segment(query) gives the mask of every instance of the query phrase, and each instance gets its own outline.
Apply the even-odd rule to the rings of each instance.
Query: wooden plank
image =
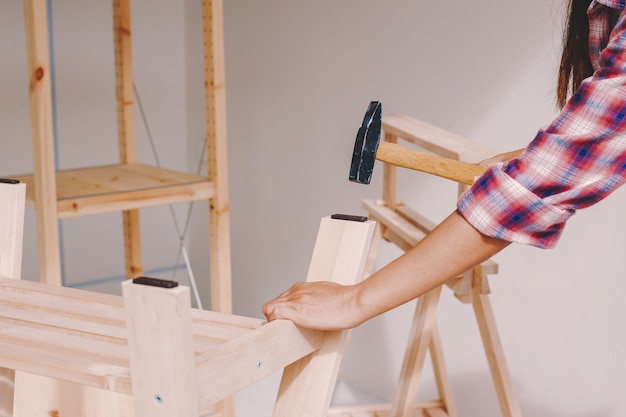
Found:
[[[25,200],[25,184],[10,184],[0,183],[0,231],[0,276],[3,276],[18,279],[21,277],[22,252],[23,240],[24,214]]]
[[[199,390],[200,410],[233,394],[247,386],[282,369],[286,366],[316,350],[321,346],[323,339],[323,332],[297,328],[291,321],[276,321],[267,324],[236,339],[230,341],[197,357],[196,361]]]
[[[208,174],[209,180],[215,183],[215,193],[209,200],[209,235],[211,294],[211,310],[230,313],[232,309],[230,234],[228,182],[227,136],[225,70],[223,12],[223,0],[202,0],[204,48],[205,95],[205,117],[207,141]]]
[[[12,369],[4,368],[0,368],[0,414],[4,417],[9,417],[13,416],[14,409],[15,387],[15,371]]]
[[[122,212],[122,216],[125,268],[125,276],[127,279],[139,277],[139,276],[143,275],[143,270],[141,246],[140,218],[138,209],[134,209],[130,210],[125,210]]]
[[[123,306],[120,297],[75,289],[44,285],[34,282],[0,278],[0,362],[2,366],[128,394],[130,390],[128,356]],[[193,350],[198,354],[217,348],[232,339],[240,338],[262,327],[263,320],[206,311],[192,310]]]
[[[425,409],[425,411],[426,417],[451,417],[452,415],[440,408],[427,408],[429,409]]]
[[[117,116],[119,153],[120,163],[127,163],[136,162],[137,158],[136,153],[134,98],[133,83],[131,25],[130,4],[129,0],[113,0],[113,20],[115,67]]]
[[[209,264],[211,284],[211,310],[232,313],[232,304],[230,218],[228,186],[227,129],[224,39],[223,0],[202,0],[205,86],[205,120],[207,143],[207,157],[208,175],[211,182],[215,184],[215,193],[209,200]],[[216,405],[217,412],[223,417],[234,417],[234,397],[225,399]]]
[[[415,227],[409,221],[385,206],[380,204],[373,200],[363,200],[363,206],[368,213],[382,223],[387,228],[391,230],[409,244],[412,247],[425,237],[426,234]]]
[[[106,339],[113,343],[119,343],[126,338],[123,307],[121,297],[70,288],[40,285],[34,282],[13,280],[0,277],[0,323],[21,321],[35,328],[49,327],[72,334],[80,334],[87,339]],[[195,351],[200,353],[227,341],[241,336],[262,326],[263,321],[259,319],[230,315],[193,309],[192,313]]]
[[[34,346],[23,344],[17,344],[13,341],[0,340],[0,366],[52,378],[69,381],[79,384],[130,394],[130,376],[128,372],[128,366],[119,366],[107,363],[108,355],[103,355],[100,360],[95,360],[95,355],[85,355],[83,350],[79,356],[76,351],[64,353],[56,349],[50,349],[50,345]],[[74,354],[73,358],[70,353]]]
[[[368,415],[372,417],[386,417],[390,414],[392,406],[390,403],[378,403],[374,404],[363,404],[344,406],[331,406],[328,413],[328,417],[341,417],[345,415],[351,417],[356,414],[361,414]],[[430,408],[441,408],[444,404],[439,400],[433,400],[429,401],[421,401],[415,402],[413,411],[407,416],[414,416],[418,411]]]
[[[129,280],[122,284],[128,332],[128,340],[132,381],[132,387],[136,416],[141,417],[198,417],[199,413],[194,354],[192,347],[191,308],[190,292],[188,287],[165,288],[136,284]]]
[[[461,136],[429,124],[406,115],[396,114],[387,114],[382,116],[382,130],[412,143],[437,155],[456,160],[472,163],[477,163],[494,154],[493,150],[476,142],[471,141]]]
[[[180,185],[188,185],[208,182],[208,177],[138,163],[116,164],[58,171],[56,183],[57,187],[57,196],[59,200],[65,200],[91,196],[96,196],[124,192],[163,188]],[[30,186],[34,180],[31,175],[20,175],[15,177]],[[32,201],[32,190],[27,190],[27,199]]]
[[[135,132],[134,99],[132,61],[130,0],[113,0],[113,21],[116,91],[117,116],[118,128],[119,161],[123,164],[136,162],[137,158]],[[122,210],[122,216],[125,262],[125,272],[126,278],[133,278],[141,275],[143,270],[142,262],[140,223],[139,212],[137,208],[129,210]]]
[[[108,417],[119,416],[128,417],[135,416],[133,399],[132,395],[121,394],[109,391],[105,391],[98,389],[94,389],[90,387],[81,386],[81,403],[80,416],[99,417],[97,416]]]
[[[393,417],[399,417],[410,415],[418,390],[427,351],[430,345],[432,332],[436,322],[436,315],[439,298],[441,290],[441,285],[421,296],[417,304],[407,347],[404,358],[398,385],[394,396],[394,400],[391,415]]]
[[[363,279],[367,278],[374,272],[376,259],[383,237],[382,232],[383,228],[379,222],[377,222],[375,228],[367,259],[365,265],[363,273]]]
[[[438,327],[435,323],[432,334],[429,349],[439,395],[443,403],[442,408],[435,408],[435,410],[439,410],[447,417],[457,417],[456,405],[455,405],[452,393],[452,388],[444,358],[443,347]],[[433,417],[437,417],[437,413],[431,416]]]
[[[383,181],[383,199],[385,206],[393,210],[395,209],[397,202],[397,167],[391,164],[384,164]],[[385,142],[397,144],[397,136],[385,131],[384,136]]]
[[[488,295],[481,292],[480,276],[475,275],[472,289],[473,301],[472,303],[489,365],[497,396],[503,417],[522,417],[521,409],[518,401],[515,392],[504,354],[504,350],[501,343],[495,320],[495,316]]]
[[[0,274],[14,279],[20,279],[21,275],[25,199],[25,184],[10,184],[0,183],[0,230],[4,231],[0,235]],[[13,416],[15,393],[15,370],[7,368],[0,368],[0,415],[9,417]]]
[[[58,210],[58,218],[66,218],[120,211],[125,210],[206,199],[215,194],[214,185],[205,177],[136,163],[123,165],[113,165],[62,171],[57,172]],[[17,176],[16,178],[27,184],[27,204],[34,208],[34,193],[32,192],[33,176]]]
[[[319,350],[285,368],[278,393],[273,416],[278,417],[291,417],[297,415],[310,417],[327,415],[338,370],[347,341],[350,332],[325,332],[323,344]],[[346,221],[324,218],[321,222],[307,277],[307,282],[329,280],[346,285],[361,280],[375,225],[373,221],[361,222]]]
[[[61,281],[60,252],[58,234],[54,155],[53,140],[51,88],[48,45],[48,29],[46,0],[24,0],[24,6],[29,88],[30,113],[33,150],[34,184],[34,198],[37,208],[36,212],[37,226],[39,267],[41,280],[47,283],[60,285]]]

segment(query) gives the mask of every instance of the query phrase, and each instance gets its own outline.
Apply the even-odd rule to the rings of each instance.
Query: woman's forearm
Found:
[[[268,320],[281,319],[288,319],[303,327],[333,330],[354,327],[371,318],[413,299],[482,262],[507,246],[509,242],[485,236],[472,227],[458,212],[454,212],[413,248],[360,283],[348,286],[327,282],[301,283],[295,285],[287,291],[264,305],[262,309]]]
[[[458,212],[454,212],[413,248],[359,284],[358,310],[364,312],[367,319],[375,316],[415,298],[457,276],[486,260],[507,246],[510,242],[485,236],[472,227]]]

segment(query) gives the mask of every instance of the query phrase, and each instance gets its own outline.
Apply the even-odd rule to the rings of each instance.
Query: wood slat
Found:
[[[0,367],[10,368],[128,394],[130,390],[127,338],[122,297],[7,278],[0,278]],[[239,338],[261,327],[264,321],[257,319],[194,309],[192,313],[193,348],[197,357],[230,341]]]
[[[382,130],[412,143],[424,149],[444,157],[460,161],[471,163],[477,163],[494,154],[493,150],[476,142],[471,141],[461,136],[429,124],[406,115],[396,114],[390,114],[382,116]]]
[[[439,408],[429,408],[425,410],[425,412],[427,417],[449,417],[449,416],[443,409]]]
[[[0,264],[0,275],[7,276],[13,278],[19,279],[21,275],[23,233],[25,196],[25,184],[10,184],[0,183],[0,232]]]
[[[374,200],[363,200],[363,206],[370,216],[374,218],[387,228],[391,230],[405,241],[412,247],[424,238],[426,234],[415,226],[414,224],[394,211],[381,204],[379,204]]]
[[[198,386],[202,387],[199,396],[200,410],[279,370],[319,348],[323,339],[323,332],[304,329],[299,329],[290,321],[276,321],[267,324],[238,338],[232,340],[209,351],[197,358],[197,372]]]
[[[329,408],[328,417],[359,417],[363,416],[372,417],[389,417],[392,406],[390,403],[380,403],[376,404],[364,404],[345,406],[336,406]],[[429,401],[424,401],[416,402],[412,413],[409,413],[409,416],[423,416],[426,409],[434,409],[443,407],[442,401],[438,400],[433,400]]]
[[[22,253],[25,195],[25,184],[10,184],[0,183],[0,230],[4,231],[0,235],[0,275],[7,276],[13,279],[19,279],[21,275]],[[13,415],[15,390],[15,370],[0,367],[0,415],[7,416]]]
[[[158,205],[200,200],[211,198],[215,193],[215,185],[205,177],[137,163],[132,163],[62,171],[56,172],[57,199],[58,218],[67,218],[148,207]],[[34,177],[29,175],[15,177],[27,185],[27,205],[34,208]]]

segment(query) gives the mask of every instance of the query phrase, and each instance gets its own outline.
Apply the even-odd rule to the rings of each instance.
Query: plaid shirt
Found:
[[[594,66],[594,74],[584,81],[568,102],[559,116],[548,126],[541,130],[519,158],[490,168],[459,200],[458,209],[467,221],[484,234],[510,241],[546,248],[555,247],[567,220],[579,209],[590,206],[604,198],[626,181],[626,12],[620,12],[614,28],[610,28],[610,16],[615,14],[613,9],[624,10],[626,0],[594,0],[588,8],[590,57]]]

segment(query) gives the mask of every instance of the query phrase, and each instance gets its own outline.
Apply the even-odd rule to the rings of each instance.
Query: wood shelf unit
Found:
[[[229,213],[224,54],[223,41],[223,0],[203,0],[202,5],[205,118],[207,145],[207,176],[196,175],[138,163],[135,127],[135,101],[133,83],[131,12],[130,0],[112,0],[112,37],[115,65],[115,88],[119,158],[110,165],[58,171],[55,165],[52,88],[47,0],[23,0],[24,7],[30,116],[33,150],[33,173],[17,177],[27,185],[27,205],[34,208],[36,216],[40,280],[45,284],[62,285],[59,219],[115,212],[121,212],[124,237],[125,277],[132,278],[143,274],[139,209],[148,207],[201,200],[208,201],[209,246],[208,251],[211,295],[210,310],[225,313],[232,312],[230,233]],[[233,417],[234,403],[231,397],[216,404],[216,410],[221,417]],[[47,409],[52,416],[59,404],[53,400]],[[52,387],[42,388],[49,394],[57,391]],[[118,415],[129,415],[130,411],[120,411]],[[102,415],[112,416],[102,409]]]
[[[61,284],[61,276],[58,219],[114,212],[122,212],[123,216],[126,275],[129,279],[143,273],[138,209],[153,206],[202,200],[209,200],[210,271],[212,282],[211,309],[224,312],[231,312],[230,273],[230,249],[227,168],[225,97],[222,7],[221,0],[206,0],[202,2],[205,88],[205,113],[208,175],[202,176],[139,163],[136,156],[135,119],[135,103],[132,66],[130,0],[112,0],[112,40],[114,48],[119,161],[110,165],[58,171],[55,166],[51,81],[50,73],[48,15],[46,0],[24,0],[26,41],[28,62],[30,109],[33,150],[33,173],[16,177],[27,185],[27,205],[35,209],[37,218],[39,263],[42,282]]]

